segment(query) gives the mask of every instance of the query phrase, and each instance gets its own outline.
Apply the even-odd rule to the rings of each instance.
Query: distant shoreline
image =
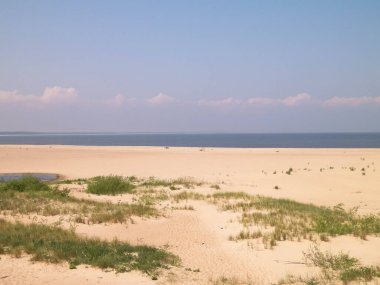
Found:
[[[161,133],[22,133],[0,132],[0,145],[56,145],[91,146],[143,146],[174,147],[203,147],[226,148],[331,148],[380,148],[380,133],[296,133],[292,134],[278,133],[256,134],[240,133],[232,134],[214,133],[210,134],[204,133],[193,134]]]

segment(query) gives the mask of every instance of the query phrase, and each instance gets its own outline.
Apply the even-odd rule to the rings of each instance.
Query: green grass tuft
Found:
[[[372,266],[361,266],[354,268],[350,268],[340,273],[340,274],[339,278],[346,284],[353,281],[359,281],[368,282],[374,279],[375,278],[379,278],[380,276],[380,268]]]
[[[333,281],[334,280],[341,280],[343,284],[347,284],[353,281],[366,282],[370,281],[376,278],[380,277],[380,268],[373,266],[363,266],[358,259],[352,257],[345,253],[341,252],[337,254],[333,254],[329,252],[322,252],[319,248],[315,246],[310,249],[307,253],[304,253],[304,255],[306,262],[322,269],[322,277],[327,280]]]
[[[139,185],[139,186],[150,187],[148,188],[155,187],[168,187],[172,190],[178,190],[180,189],[176,186],[181,186],[188,189],[192,188],[195,186],[201,186],[202,182],[195,181],[193,178],[189,177],[183,177],[175,179],[168,180],[155,178],[156,177],[150,177],[147,179],[142,181]]]
[[[287,199],[278,199],[256,195],[253,196],[243,192],[219,192],[208,195],[204,195],[192,192],[181,192],[173,196],[174,201],[187,200],[205,200],[218,206],[220,210],[231,211],[241,213],[240,221],[248,230],[250,226],[255,225],[264,228],[271,227],[271,229],[263,234],[263,242],[269,247],[275,245],[276,241],[291,240],[314,239],[314,235],[319,235],[322,240],[327,241],[329,236],[344,235],[350,234],[365,239],[367,235],[374,234],[380,234],[380,216],[375,214],[363,215],[358,215],[355,208],[348,211],[343,209],[341,204],[331,208],[302,203]],[[249,240],[249,235],[241,234],[230,239],[244,239],[245,235]]]
[[[355,236],[365,239],[368,234],[380,234],[380,216],[375,214],[361,215],[357,215],[357,209],[353,209],[349,211],[344,210],[340,204],[331,208],[302,203],[286,199],[278,199],[261,196],[252,196],[243,192],[220,192],[207,197],[211,202],[217,205],[223,210],[227,210],[241,213],[240,222],[246,227],[253,225],[258,225],[265,228],[268,226],[273,227],[273,231],[269,234],[271,237],[264,236],[266,241],[270,241],[272,238],[276,241],[306,238],[318,233],[325,241],[330,236],[353,234]],[[192,196],[188,193],[187,196]]]
[[[22,252],[32,255],[32,260],[56,263],[65,261],[69,263],[70,268],[73,269],[80,264],[86,264],[104,269],[109,268],[114,269],[118,272],[124,272],[134,270],[138,270],[151,275],[155,275],[160,268],[167,268],[171,265],[178,265],[179,259],[175,256],[163,250],[147,246],[134,246],[118,241],[108,242],[97,239],[87,239],[77,236],[74,232],[58,228],[35,224],[25,225],[19,223],[15,224],[0,219],[0,247],[3,253]]]
[[[99,176],[94,178],[88,183],[87,192],[90,193],[100,195],[114,195],[126,193],[131,193],[135,185],[131,184],[129,180],[124,178],[120,176],[114,176]]]
[[[49,190],[49,189],[48,185],[42,182],[38,179],[34,177],[30,176],[26,176],[19,179],[2,182],[0,180],[0,191],[4,191],[9,190],[20,192],[30,192],[41,191],[45,191]]]
[[[65,215],[73,216],[74,222],[87,223],[101,223],[108,222],[123,223],[133,216],[138,216],[147,217],[158,216],[158,211],[153,207],[143,201],[133,204],[122,203],[114,204],[107,202],[98,202],[74,198],[68,195],[69,191],[65,190],[60,190],[56,187],[50,187],[44,183],[31,180],[32,184],[28,186],[21,183],[22,187],[14,187],[14,183],[4,182],[0,182],[0,191],[1,195],[0,204],[0,211],[7,214],[34,214],[46,216]]]
[[[323,269],[331,269],[335,271],[340,270],[345,270],[353,267],[359,265],[359,260],[353,257],[350,257],[348,254],[341,252],[335,255],[329,252],[323,252],[317,247],[312,247],[308,252],[304,253],[305,260],[309,263],[313,264],[315,266],[319,267]]]

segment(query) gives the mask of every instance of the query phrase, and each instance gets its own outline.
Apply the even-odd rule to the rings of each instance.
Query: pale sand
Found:
[[[332,206],[341,203],[347,208],[359,206],[359,213],[380,212],[380,149],[232,149],[204,148],[121,147],[40,146],[0,146],[0,173],[23,172],[40,172],[57,173],[69,178],[82,178],[112,174],[143,177],[177,178],[187,176],[210,183],[218,183],[224,191],[242,191],[252,194],[260,194],[273,197],[284,197],[303,202],[309,202],[320,205]],[[120,225],[78,225],[77,232],[87,236],[96,236],[107,239],[118,238],[135,244],[166,245],[170,251],[180,256],[183,266],[168,273],[156,282],[138,273],[118,274],[82,267],[70,271],[67,266],[47,265],[39,263],[32,264],[25,258],[18,260],[2,256],[0,262],[0,277],[9,276],[0,280],[0,284],[66,284],[74,282],[78,284],[151,284],[207,284],[211,278],[215,279],[221,276],[235,276],[242,280],[250,280],[256,284],[272,284],[289,273],[298,274],[311,273],[316,269],[305,266],[302,252],[310,248],[311,242],[281,242],[272,250],[264,250],[259,242],[255,244],[228,241],[228,237],[238,233],[242,227],[234,220],[236,215],[229,212],[221,212],[207,202],[191,202],[196,211],[173,211],[164,218],[144,220],[135,219],[136,224]],[[366,241],[346,236],[332,239],[327,243],[321,243],[321,247],[335,252],[340,250],[349,251],[351,255],[358,257],[365,264],[380,264],[380,238],[370,237]],[[90,196],[91,199],[107,199],[113,202],[128,199],[123,196],[107,197]],[[206,185],[194,190],[206,193],[213,191]],[[184,271],[186,267],[200,269],[200,273]],[[73,194],[82,197],[88,196],[78,190]],[[285,172],[291,167],[295,171],[289,176]],[[366,175],[361,174],[364,167]],[[276,184],[281,189],[275,190]],[[351,172],[350,167],[356,168]]]

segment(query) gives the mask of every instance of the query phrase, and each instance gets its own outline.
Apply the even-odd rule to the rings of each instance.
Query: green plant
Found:
[[[131,193],[135,187],[129,180],[124,178],[120,176],[99,176],[92,179],[88,184],[87,192],[90,193],[100,195],[113,195],[127,193]]]
[[[286,199],[276,199],[268,197],[258,196],[252,196],[242,192],[218,192],[204,198],[217,205],[223,210],[228,210],[241,213],[240,221],[246,228],[252,225],[267,226],[273,227],[273,232],[268,234],[272,236],[277,241],[289,239],[290,240],[295,239],[299,240],[315,233],[320,234],[322,238],[326,239],[330,236],[352,234],[361,238],[365,239],[368,234],[376,234],[380,233],[380,216],[375,214],[363,215],[358,215],[356,208],[348,211],[344,210],[341,204],[331,208],[317,206],[310,204],[306,204]],[[271,241],[268,237],[267,241]]]
[[[304,253],[304,257],[307,263],[311,263],[315,266],[325,269],[331,269],[335,271],[340,270],[345,270],[353,267],[359,265],[359,260],[355,258],[349,256],[348,254],[340,252],[340,253],[335,255],[329,252],[322,252],[318,247],[315,246],[309,249],[309,251]]]
[[[33,213],[44,216],[65,215],[72,215],[74,220],[78,222],[94,223],[113,222],[118,222],[122,223],[126,221],[132,216],[142,216],[149,217],[158,215],[158,211],[150,205],[140,202],[133,204],[122,203],[116,204],[79,199],[68,196],[69,191],[64,190],[60,190],[56,187],[51,187],[41,182],[37,182],[42,184],[38,184],[33,180],[33,187],[27,186],[21,188],[9,183],[0,183],[1,194],[0,205],[0,210],[15,214],[26,214]]]
[[[179,264],[179,258],[163,250],[148,246],[132,246],[127,243],[116,241],[108,242],[97,239],[87,239],[79,237],[72,231],[64,230],[59,228],[36,224],[26,225],[18,223],[14,224],[0,219],[0,247],[7,253],[11,253],[15,250],[21,251],[31,255],[33,260],[55,263],[64,261],[68,262],[71,269],[75,268],[78,264],[86,264],[101,268],[109,268],[114,269],[119,272],[124,272],[132,270],[138,270],[155,277],[158,269]]]
[[[368,282],[372,280],[377,277],[380,277],[380,269],[379,267],[369,266],[358,266],[360,267],[353,268],[349,268],[340,273],[339,278],[345,283],[343,284],[347,284],[352,281],[361,281]]]
[[[244,231],[239,231],[241,232],[237,235],[235,236],[231,236],[230,235],[229,240],[239,240],[252,239],[256,239],[262,237],[263,235],[261,231],[252,231],[252,232],[248,230],[242,230]]]
[[[304,253],[305,261],[309,263],[322,269],[322,277],[327,280],[335,280],[340,279],[345,285],[352,281],[362,281],[367,282],[372,280],[375,278],[380,277],[380,268],[372,266],[362,266],[358,259],[352,257],[345,253],[332,254],[331,252],[322,252],[318,247],[314,246],[308,252]]]
[[[42,182],[38,179],[34,177],[30,176],[25,176],[20,179],[12,180],[5,182],[1,182],[0,180],[0,191],[11,190],[11,191],[22,192],[28,192],[45,191],[49,190],[49,186],[45,183]]]
[[[55,181],[54,184],[80,184],[78,185],[84,184],[88,182],[88,179],[83,178],[80,178],[76,179],[67,179]]]
[[[193,178],[189,177],[183,177],[175,179],[169,180],[159,179],[154,177],[150,177],[147,179],[142,181],[139,185],[139,186],[150,187],[174,187],[176,188],[171,190],[178,190],[179,188],[175,186],[182,186],[188,189],[192,188],[195,186],[201,186],[202,182],[195,181]]]

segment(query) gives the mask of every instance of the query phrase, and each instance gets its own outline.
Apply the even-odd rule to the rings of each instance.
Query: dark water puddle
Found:
[[[58,177],[58,175],[57,174],[45,173],[7,173],[5,174],[0,174],[0,181],[4,181],[17,180],[22,178],[26,176],[31,176],[36,178],[44,182],[56,180]]]

